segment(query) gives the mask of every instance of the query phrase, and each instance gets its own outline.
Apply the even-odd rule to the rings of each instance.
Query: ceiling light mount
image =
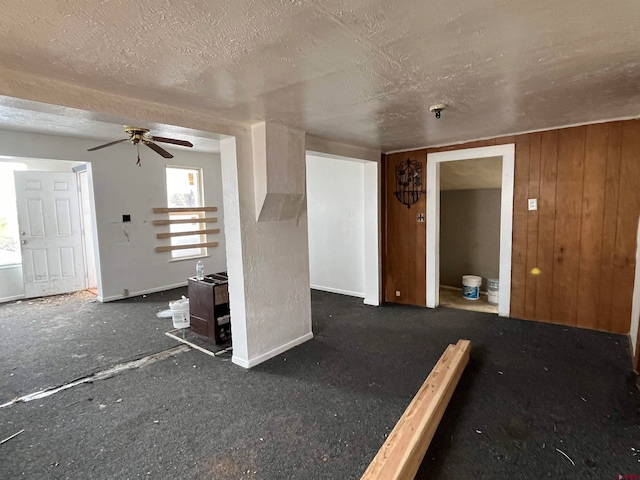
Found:
[[[445,104],[437,104],[431,106],[430,109],[431,112],[434,112],[435,116],[436,119],[440,119],[442,110],[446,109],[447,105]]]
[[[131,143],[136,144],[143,140],[145,136],[149,135],[149,129],[124,125],[124,130],[130,135],[130,139]]]

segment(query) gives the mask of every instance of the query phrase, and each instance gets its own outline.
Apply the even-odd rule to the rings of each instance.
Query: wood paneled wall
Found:
[[[383,185],[385,189],[383,196],[385,200],[385,225],[383,261],[383,277],[384,301],[389,302],[413,305],[426,306],[426,222],[417,222],[417,213],[426,213],[426,195],[422,195],[416,204],[409,208],[398,201],[394,195],[396,179],[395,174],[395,167],[401,162],[409,159],[421,162],[423,175],[426,179],[426,150],[397,154],[387,155],[383,162],[385,168]]]
[[[640,119],[575,127],[521,135],[452,146],[388,155],[386,159],[385,224],[385,301],[424,305],[425,224],[416,224],[416,212],[426,212],[424,198],[408,211],[393,196],[395,182],[394,165],[408,157],[425,162],[427,153],[457,149],[511,143],[516,145],[512,267],[511,317],[521,318],[621,333],[629,333],[634,278],[637,230],[640,213]],[[527,198],[538,198],[538,211],[528,211]],[[410,292],[407,296],[395,298],[395,290]],[[541,270],[537,276],[531,272],[534,268]]]

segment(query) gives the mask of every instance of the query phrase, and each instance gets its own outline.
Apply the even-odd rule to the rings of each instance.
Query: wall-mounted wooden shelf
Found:
[[[164,232],[155,234],[157,239],[171,239],[174,237],[195,236],[199,236],[203,242],[180,245],[169,245],[157,246],[154,248],[155,252],[169,252],[175,250],[211,248],[218,246],[218,242],[208,242],[201,236],[211,235],[220,233],[220,228],[206,228],[205,224],[218,222],[218,217],[203,217],[198,215],[208,212],[217,212],[217,207],[212,206],[210,207],[174,207],[176,208],[162,207],[152,208],[153,214],[180,215],[186,215],[195,214],[190,218],[172,218],[151,221],[153,226],[168,226],[178,224],[185,224],[198,225],[194,228],[200,228],[202,229],[174,232]]]
[[[216,223],[219,219],[216,217],[211,217],[207,218],[202,218],[182,219],[160,220],[155,220],[152,222],[154,226],[161,226],[175,224],[186,224],[209,223]]]
[[[154,208],[152,209],[153,213],[180,213],[203,212],[217,212],[218,208],[214,206],[209,207],[174,207],[170,208],[164,207]]]
[[[200,243],[180,245],[160,246],[155,247],[155,252],[166,252],[174,250],[187,249],[195,248],[216,247],[218,246],[218,242],[207,242],[205,243]]]
[[[171,232],[159,233],[155,236],[159,239],[163,239],[179,236],[198,235],[215,234],[219,234],[221,229],[206,229],[204,230],[193,230],[181,232]]]

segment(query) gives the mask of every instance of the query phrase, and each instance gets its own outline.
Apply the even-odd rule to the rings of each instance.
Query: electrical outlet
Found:
[[[123,296],[127,297],[128,295],[129,297],[129,290],[125,288],[124,290],[123,288]]]
[[[400,291],[396,291],[395,293],[396,297],[400,297],[401,294]]]

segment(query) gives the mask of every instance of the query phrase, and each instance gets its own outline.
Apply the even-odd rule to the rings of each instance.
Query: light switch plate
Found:
[[[537,199],[535,198],[531,199],[528,199],[528,209],[529,211],[533,211],[537,210]]]

